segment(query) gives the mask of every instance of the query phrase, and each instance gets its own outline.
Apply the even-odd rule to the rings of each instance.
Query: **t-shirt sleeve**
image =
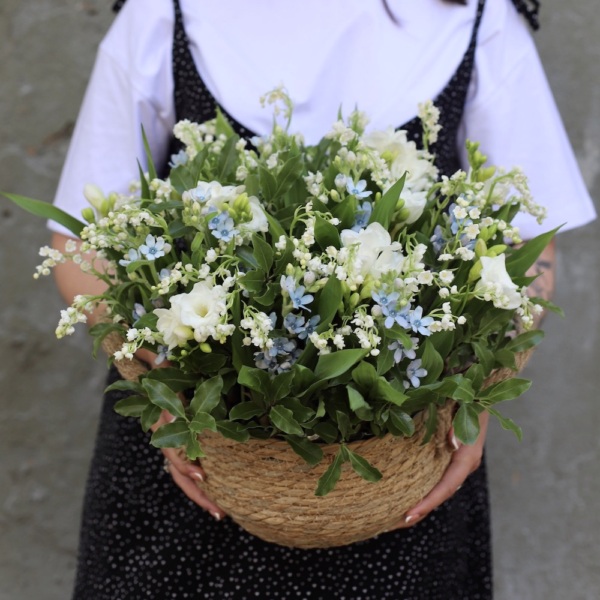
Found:
[[[534,200],[547,208],[548,216],[541,226],[529,215],[518,215],[514,222],[520,228],[522,237],[526,239],[563,224],[563,230],[574,228],[592,221],[596,215],[593,203],[587,190],[548,83],[535,46],[524,24],[511,8],[506,11],[504,21],[483,41],[478,51],[470,94],[465,109],[465,115],[459,141],[465,165],[464,141],[468,139],[480,142],[480,150],[489,157],[489,163],[506,168],[521,167],[527,176]]]
[[[133,37],[135,16],[133,10],[138,3],[132,2],[131,7],[125,6],[100,46],[69,147],[54,201],[55,205],[76,217],[81,219],[81,210],[89,205],[83,195],[84,186],[89,183],[96,184],[107,194],[113,191],[127,194],[131,181],[138,178],[138,159],[144,169],[146,165],[143,141],[142,127],[147,137],[154,162],[160,165],[166,158],[170,136],[175,119],[172,103],[172,77],[170,61],[172,40],[172,27],[159,19],[155,20],[157,30],[145,32],[154,43],[145,45],[139,36],[144,35],[137,20],[137,30]],[[55,222],[49,222],[50,229],[69,235],[73,235]],[[142,54],[149,51],[156,56],[156,60],[150,60]]]

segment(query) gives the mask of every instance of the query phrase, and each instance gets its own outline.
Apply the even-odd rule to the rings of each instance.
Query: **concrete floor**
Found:
[[[600,596],[600,476],[600,420],[598,351],[600,286],[597,258],[600,254],[600,227],[596,224],[560,236],[557,302],[566,308],[567,318],[551,317],[546,324],[547,341],[538,351],[526,373],[536,380],[532,392],[505,410],[526,432],[522,444],[494,425],[490,433],[488,447],[493,509],[495,584],[497,600],[597,600]],[[91,344],[84,332],[59,343],[52,336],[61,303],[50,281],[31,281],[37,249],[49,237],[42,222],[0,203],[0,404],[3,416],[0,425],[0,600],[57,600],[69,597],[74,571],[77,534],[84,479],[93,443],[104,369],[102,361],[81,360]],[[2,0],[0,11],[0,189],[51,199],[97,44],[112,19],[108,0]],[[536,40],[587,182],[595,198],[600,200],[600,27],[595,0],[570,3],[548,0],[543,3],[543,27]]]

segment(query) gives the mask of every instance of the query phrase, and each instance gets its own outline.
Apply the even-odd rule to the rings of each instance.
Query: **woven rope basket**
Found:
[[[266,541],[297,548],[322,548],[345,545],[373,537],[398,525],[408,509],[418,503],[439,481],[451,460],[452,452],[448,439],[454,408],[454,402],[449,402],[438,411],[438,428],[428,443],[423,445],[424,415],[415,416],[416,433],[410,438],[395,437],[389,434],[380,438],[373,437],[348,444],[349,448],[358,453],[379,469],[384,477],[377,483],[367,482],[351,470],[350,465],[344,463],[342,475],[334,490],[324,497],[314,496],[318,480],[333,460],[339,444],[323,445],[324,459],[317,467],[310,467],[284,441],[276,439],[261,440],[255,439],[240,443],[210,432],[201,435],[201,446],[207,457],[202,459],[202,466],[207,475],[206,481],[197,485],[236,522],[247,531]],[[136,380],[146,369],[145,364],[136,359],[116,363],[123,378]],[[516,373],[508,368],[494,372],[487,381],[488,385],[512,376]],[[108,336],[102,346],[110,354],[120,347],[122,342],[117,336]],[[516,356],[519,370],[524,366],[532,352],[528,351]]]

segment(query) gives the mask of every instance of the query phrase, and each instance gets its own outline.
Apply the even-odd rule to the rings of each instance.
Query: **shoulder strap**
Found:
[[[533,30],[539,30],[539,18],[540,0],[512,0],[518,12],[523,15]]]

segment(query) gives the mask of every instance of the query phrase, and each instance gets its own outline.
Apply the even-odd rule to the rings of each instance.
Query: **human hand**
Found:
[[[189,461],[182,450],[177,448],[162,448],[161,450],[165,458],[165,470],[170,473],[175,483],[189,499],[210,513],[215,519],[220,520],[225,516],[224,511],[206,497],[203,491],[197,486],[197,482],[205,481],[206,475],[198,462]],[[171,365],[167,360],[156,366],[155,360],[157,355],[147,349],[139,349],[136,353],[136,357],[153,367],[166,367]],[[173,421],[175,417],[167,411],[163,410],[159,419],[151,428],[153,432],[162,425]]]
[[[472,445],[461,444],[454,435],[454,429],[450,429],[448,443],[455,449],[450,463],[440,481],[419,504],[408,510],[403,521],[392,529],[410,527],[424,519],[427,515],[456,493],[470,474],[478,468],[482,461],[483,451],[489,418],[489,413],[484,411],[479,417],[480,425],[480,433],[476,442]]]

